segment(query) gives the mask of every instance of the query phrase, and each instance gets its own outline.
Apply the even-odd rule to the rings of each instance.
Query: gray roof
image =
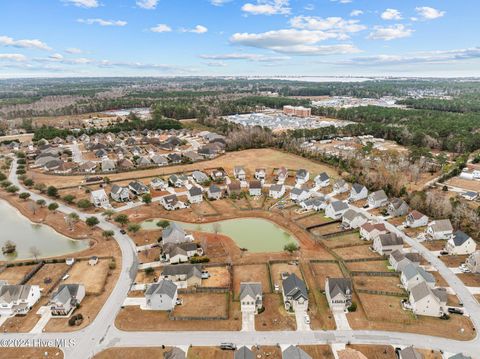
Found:
[[[390,255],[396,262],[399,262],[406,258],[405,255],[405,253],[401,250],[395,250],[391,252]]]
[[[449,231],[453,231],[453,228],[449,219],[443,219],[441,220],[435,220],[431,225],[432,229],[437,232]]]
[[[262,187],[262,185],[260,181],[256,180],[253,180],[249,182],[249,188],[254,189],[261,189]]]
[[[370,198],[371,198],[376,201],[380,201],[387,200],[388,198],[384,190],[381,190],[374,192],[370,194]]]
[[[190,188],[189,192],[190,196],[195,196],[202,195],[202,189],[198,187],[194,186],[191,187],[193,188]]]
[[[348,294],[352,294],[352,283],[351,279],[345,278],[328,278],[329,289],[329,293],[331,298],[335,297],[336,295],[340,293],[344,295]]]
[[[244,346],[243,346],[237,350],[234,355],[234,359],[254,359],[254,355],[252,351],[248,348]]]
[[[326,200],[322,197],[312,197],[314,198],[310,198],[302,202],[306,205],[309,206],[318,206],[322,205],[325,201]]]
[[[15,301],[22,300],[26,300],[30,291],[31,287],[30,285],[2,285],[0,288],[0,302],[4,302],[9,303]]]
[[[352,209],[349,209],[344,213],[343,218],[344,218],[351,221],[352,220],[359,216],[366,219],[366,218],[363,214]]]
[[[306,352],[299,348],[295,346],[292,345],[283,351],[282,355],[282,359],[312,359],[312,357],[306,353]]]
[[[401,359],[423,359],[423,355],[413,348],[413,346],[410,346],[403,349],[399,352],[399,355]]]
[[[448,359],[472,359],[472,357],[464,355],[463,353],[458,353],[454,355],[449,357]]]
[[[172,239],[177,242],[181,242],[185,240],[185,232],[181,226],[180,226],[175,222],[171,222],[168,227],[163,230],[162,233],[162,238],[163,240],[168,239],[166,240]]]
[[[296,173],[296,177],[299,178],[305,178],[307,175],[308,171],[305,169],[298,169]]]
[[[80,288],[80,284],[63,284],[58,287],[58,288],[52,295],[52,301],[66,304],[76,297],[79,289]]]
[[[270,186],[270,190],[276,192],[280,192],[282,190],[283,186],[284,185],[279,184],[275,184]]]
[[[201,268],[199,265],[187,264],[178,264],[176,265],[167,265],[163,267],[162,275],[167,276],[186,275],[187,279],[193,277],[193,276],[201,278]]]
[[[323,182],[329,180],[330,177],[324,172],[323,172],[318,175],[319,179]]]
[[[204,173],[200,171],[195,171],[192,173],[192,177],[196,180],[194,181],[200,182],[204,182],[208,181],[208,176]]]
[[[390,203],[394,209],[398,209],[402,207],[404,205],[408,207],[408,204],[403,200],[399,198],[394,198]]]
[[[164,294],[173,299],[177,290],[177,285],[171,281],[169,280],[162,280],[157,283],[156,283],[149,285],[144,295]]]
[[[256,299],[257,295],[262,295],[262,284],[259,282],[242,282],[240,285],[240,300],[241,300],[246,296],[251,296],[251,297]]]
[[[366,187],[362,185],[357,183],[354,183],[352,186],[352,190],[354,190],[354,192],[358,194],[359,193]]]
[[[379,239],[382,246],[388,246],[399,245],[403,244],[403,239],[395,234],[390,232],[391,233],[381,234],[379,235]]]
[[[447,299],[447,293],[445,288],[439,288],[431,290],[428,286],[427,283],[422,281],[422,282],[418,284],[411,289],[411,293],[415,301],[418,301],[426,297],[431,294],[438,298],[439,302],[446,303]]]
[[[209,192],[212,193],[218,193],[222,191],[217,185],[213,184],[209,187]]]
[[[334,186],[343,187],[346,183],[346,181],[342,179],[337,179],[335,182]]]
[[[331,203],[331,205],[335,212],[341,211],[349,208],[347,203],[343,201],[335,201]]]
[[[459,246],[465,243],[465,242],[471,237],[462,231],[458,230],[454,233],[453,240],[455,246]]]
[[[179,348],[175,348],[177,347],[173,348],[169,352],[165,352],[163,357],[165,358],[163,359],[186,359],[186,355],[184,351]]]
[[[282,284],[285,295],[290,296],[296,300],[302,296],[306,299],[308,299],[308,294],[305,282],[298,278],[296,274],[292,273],[284,280]]]
[[[304,189],[300,188],[294,188],[291,190],[291,194],[297,195],[297,196],[303,193],[304,192],[308,192]]]
[[[411,263],[410,263],[404,267],[402,271],[405,277],[409,280],[414,277],[418,274],[427,282],[430,283],[435,283],[435,278],[431,273],[427,272],[422,268],[418,267]]]

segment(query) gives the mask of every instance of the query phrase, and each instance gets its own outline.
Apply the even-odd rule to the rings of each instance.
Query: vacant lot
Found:
[[[448,255],[446,256],[441,256],[440,259],[445,263],[447,267],[457,267],[464,263],[468,257],[467,255],[452,256]]]
[[[230,273],[227,267],[223,266],[216,266],[214,267],[207,267],[204,269],[209,272],[210,276],[208,279],[202,280],[202,287],[230,287],[231,282]]]
[[[326,359],[332,359],[335,357],[334,356],[330,347],[331,346],[325,345],[317,345],[313,346],[312,345],[308,346],[301,346],[299,347],[303,350],[313,358]]]
[[[361,352],[363,354],[369,359],[396,359],[397,357],[393,346],[385,345],[386,346],[376,345],[348,345],[347,347]]]
[[[448,185],[460,188],[471,191],[480,192],[480,181],[463,179],[458,177],[455,177],[446,182]]]
[[[475,287],[480,287],[480,274],[466,273],[457,274],[457,276],[463,281],[466,286]]]
[[[26,284],[33,285],[39,285],[43,289],[42,294],[44,296],[48,296],[50,291],[56,283],[58,279],[60,279],[69,268],[69,266],[64,263],[50,263],[44,265]]]
[[[153,348],[147,348],[137,347],[135,348],[110,348],[101,352],[94,356],[94,359],[115,359],[119,358],[126,359],[133,359],[150,357],[155,358],[163,358],[163,354],[169,351],[169,348],[163,349],[161,347]]]
[[[354,262],[350,262],[346,263],[347,268],[352,271],[375,271],[384,272],[388,271],[387,267],[388,263],[388,261],[384,260],[380,260],[378,261],[374,261]]]
[[[372,251],[369,244],[362,246],[355,246],[344,248],[339,248],[334,250],[339,256],[346,260],[350,259],[371,258],[383,258],[377,253]]]
[[[233,356],[232,352],[228,351],[225,351],[215,347],[190,347],[188,352],[187,359],[231,359]],[[278,347],[268,346],[267,347],[251,348],[254,353],[254,357],[260,359],[282,359],[281,351]]]
[[[360,239],[358,232],[354,232],[352,233],[346,233],[340,234],[336,236],[328,238],[325,238],[323,241],[327,247],[334,249],[335,248],[346,246],[367,245],[365,241]]]
[[[313,263],[313,262],[309,264],[313,276],[316,288],[323,290],[325,289],[325,282],[327,277],[336,278],[343,278],[342,271],[337,263]]]
[[[429,240],[427,241],[422,242],[422,243],[423,246],[432,251],[439,251],[444,249],[447,242],[446,240]]]
[[[138,255],[139,263],[148,263],[156,261],[160,260],[159,259],[161,250],[160,247],[153,247],[155,248],[151,248],[138,252]]]
[[[220,214],[216,211],[216,209],[210,203],[205,200],[204,201],[198,204],[193,204],[192,206],[192,210],[199,216],[212,216]]]
[[[233,268],[233,289],[235,298],[238,298],[240,294],[240,286],[241,282],[260,282],[262,285],[263,292],[266,293],[272,292],[271,291],[267,264],[254,264],[252,265],[235,265]]]
[[[385,291],[389,292],[400,293],[404,293],[403,289],[400,288],[400,281],[399,277],[362,276],[353,276],[354,284],[356,289],[373,290]]]
[[[257,331],[269,331],[292,330],[296,330],[296,323],[295,316],[285,310],[281,294],[274,293],[270,294],[265,294],[263,300],[265,311],[255,316],[255,327]]]
[[[300,219],[294,219],[300,226],[305,227],[326,223],[331,221],[331,219],[324,216],[323,213],[315,213],[309,215],[305,217],[301,217]]]
[[[89,265],[87,261],[77,261],[73,266],[68,273],[70,277],[64,282],[71,284],[76,283],[80,283],[85,286],[86,294],[91,295],[99,295],[104,289],[109,270],[110,259],[102,259],[94,266]]]
[[[8,282],[8,284],[18,284],[23,280],[24,276],[28,274],[35,267],[30,265],[28,266],[15,266],[6,268],[3,272],[0,273],[0,280],[3,280]]]
[[[183,300],[183,304],[175,307],[173,313],[175,317],[220,317],[228,315],[228,302],[229,298],[227,293],[205,293],[183,294],[180,293],[178,297]]]
[[[319,235],[319,236],[324,235],[325,235],[341,231],[340,224],[341,223],[333,223],[324,226],[315,228],[311,230],[312,234]]]
[[[57,348],[2,348],[0,351],[0,359],[13,359],[11,358],[20,359],[25,359],[40,358],[44,357],[60,359],[64,358],[63,352]]]
[[[300,267],[294,264],[284,263],[274,263],[276,264],[271,264],[270,268],[272,281],[274,284],[278,284],[280,285],[282,281],[281,279],[281,275],[282,273],[286,273],[290,274],[293,273],[297,275],[300,279],[304,279],[301,272]]]

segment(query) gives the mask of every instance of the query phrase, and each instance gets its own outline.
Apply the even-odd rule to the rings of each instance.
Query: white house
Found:
[[[459,230],[454,233],[453,237],[448,240],[446,244],[445,249],[450,255],[468,255],[474,253],[476,250],[476,242],[468,235],[462,231]]]
[[[190,258],[196,255],[202,255],[204,250],[195,243],[191,242],[184,242],[179,244],[173,243],[168,243],[162,246],[163,250],[162,255],[162,260],[170,263],[171,264],[175,264],[188,262]]]
[[[388,214],[393,217],[398,217],[403,216],[407,214],[409,210],[409,207],[407,203],[403,200],[399,198],[394,198],[389,204],[387,208]]]
[[[246,174],[245,170],[243,166],[235,166],[234,169],[234,177],[238,180],[242,181],[246,179]]]
[[[310,197],[311,193],[307,190],[300,188],[293,188],[290,193],[290,199],[295,202],[300,202]]]
[[[469,270],[473,273],[480,273],[480,250],[473,253],[467,258],[466,262],[465,262]]]
[[[217,200],[222,198],[222,196],[223,192],[221,188],[214,184],[210,185],[207,191],[207,195],[208,199],[213,200]]]
[[[263,168],[257,168],[255,171],[254,178],[260,181],[264,181],[266,178],[266,170]]]
[[[348,183],[346,181],[342,179],[337,179],[339,180],[336,180],[333,186],[333,190],[337,193],[344,193],[348,191],[349,187]]]
[[[253,197],[262,195],[262,184],[260,180],[253,180],[249,182],[249,195]]]
[[[349,208],[348,204],[346,202],[342,201],[335,201],[328,204],[325,209],[325,216],[334,219],[340,219]]]
[[[50,309],[52,316],[69,316],[76,308],[81,302],[85,296],[85,288],[83,284],[61,284],[55,292],[53,293],[48,305]]]
[[[160,204],[167,210],[174,210],[185,207],[184,206],[184,204],[178,200],[178,198],[175,193],[170,195],[167,195],[160,198]]]
[[[301,311],[308,311],[308,293],[307,288],[304,282],[295,275],[297,274],[291,273],[287,278],[283,280],[282,285],[282,294],[284,302],[284,306],[286,310]]]
[[[269,191],[269,197],[276,199],[278,199],[284,196],[285,192],[285,186],[282,184],[274,184],[270,186]]]
[[[348,209],[343,215],[342,220],[342,226],[345,228],[349,228],[353,229],[358,228],[367,222],[369,220],[363,214],[352,209]]]
[[[310,175],[309,176],[309,171],[305,169],[300,169],[296,171],[296,177],[295,177],[297,186],[298,185],[302,185],[308,182]]]
[[[276,174],[276,178],[279,183],[284,183],[284,182],[288,177],[288,171],[285,167],[281,167],[277,169]]]
[[[377,208],[388,204],[388,198],[384,190],[380,190],[370,194],[368,197],[368,203],[370,208]]]
[[[149,285],[145,292],[146,304],[149,309],[152,310],[171,311],[175,306],[178,294],[177,291],[177,285],[169,280],[162,280],[156,283]]]
[[[428,224],[429,217],[415,210],[413,210],[408,214],[404,223],[405,227],[416,228],[424,226]]]
[[[188,182],[188,178],[186,175],[182,174],[174,174],[170,176],[169,175],[168,181],[171,185],[177,188],[179,188],[186,185]]]
[[[130,199],[130,192],[128,188],[114,184],[112,187],[110,195],[113,200],[117,202],[128,202]]]
[[[432,289],[435,285],[435,280],[434,276],[430,273],[426,272],[423,268],[415,265],[412,263],[407,265],[401,270],[400,280],[404,288],[409,291],[418,284],[424,282]]]
[[[376,224],[369,222],[366,223],[360,226],[360,234],[361,238],[362,238],[369,241],[374,240],[377,236],[381,234],[388,233],[387,229],[383,223],[376,223]]]
[[[390,255],[391,252],[395,250],[399,250],[403,248],[403,239],[394,233],[386,233],[384,234],[380,234],[374,238],[373,243],[373,249],[381,255]]]
[[[349,201],[353,201],[352,202],[364,199],[368,197],[368,189],[364,186],[360,184],[356,183],[354,183],[350,191]]]
[[[201,203],[203,200],[203,195],[202,190],[200,187],[192,186],[188,191],[187,196],[190,203]]]
[[[240,295],[241,311],[244,312],[254,313],[257,314],[259,310],[263,307],[263,299],[262,284],[259,282],[241,282],[240,285]]]
[[[315,196],[317,197],[312,197],[303,201],[299,203],[300,207],[306,210],[311,210],[318,211],[322,210],[326,207],[326,203],[325,198],[320,196]]]
[[[450,239],[453,235],[453,228],[449,219],[444,219],[442,220],[437,220],[433,221],[429,224],[427,228],[426,233],[427,238],[434,240],[441,240]]]
[[[325,294],[330,307],[332,311],[345,311],[351,306],[352,302],[352,296],[353,292],[352,283],[351,279],[343,278],[331,278],[327,277],[325,283]]]
[[[41,298],[40,287],[37,285],[10,285],[6,284],[0,286],[0,316],[6,316],[25,315],[35,304]]]
[[[96,190],[91,192],[91,201],[94,205],[95,207],[99,208],[103,208],[110,207],[108,196],[103,188],[102,189]]]
[[[153,189],[158,190],[163,190],[167,188],[168,186],[168,185],[163,179],[156,177],[158,178],[154,178],[150,183],[150,187]]]
[[[322,172],[314,178],[315,186],[323,188],[329,186],[330,182],[330,178],[327,173],[323,172]]]
[[[446,312],[447,293],[444,288],[431,289],[425,282],[422,282],[413,287],[410,293],[409,300],[413,313],[420,315],[439,317],[443,316]]]

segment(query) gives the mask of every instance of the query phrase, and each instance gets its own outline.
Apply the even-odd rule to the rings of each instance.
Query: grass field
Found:
[[[389,292],[402,293],[404,292],[402,288],[400,288],[400,281],[399,277],[391,277],[369,276],[353,276],[354,285],[356,289],[372,290],[380,290]]]
[[[388,271],[387,264],[388,266],[388,261],[384,260],[380,260],[376,261],[353,262],[350,262],[346,263],[347,268],[352,271],[380,271],[380,272],[384,271]]]
[[[202,280],[202,287],[229,287],[231,283],[231,278],[229,270],[224,266],[214,266],[206,268],[211,276],[207,279]]]

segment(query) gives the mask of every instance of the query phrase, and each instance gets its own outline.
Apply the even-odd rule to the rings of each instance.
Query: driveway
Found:
[[[350,330],[351,328],[349,324],[348,320],[344,311],[335,310],[333,313],[337,329],[338,330]]]
[[[47,323],[51,318],[51,312],[49,307],[47,306],[41,306],[37,312],[37,314],[41,315],[41,317],[36,324],[29,333],[42,333],[43,329]]]
[[[123,306],[136,306],[145,307],[146,305],[146,298],[142,297],[128,297],[124,299]]]
[[[295,311],[296,322],[297,326],[297,331],[311,331],[310,325],[305,323],[305,315],[307,314],[306,311]]]
[[[255,331],[255,313],[251,311],[243,311],[242,314],[242,331]]]

